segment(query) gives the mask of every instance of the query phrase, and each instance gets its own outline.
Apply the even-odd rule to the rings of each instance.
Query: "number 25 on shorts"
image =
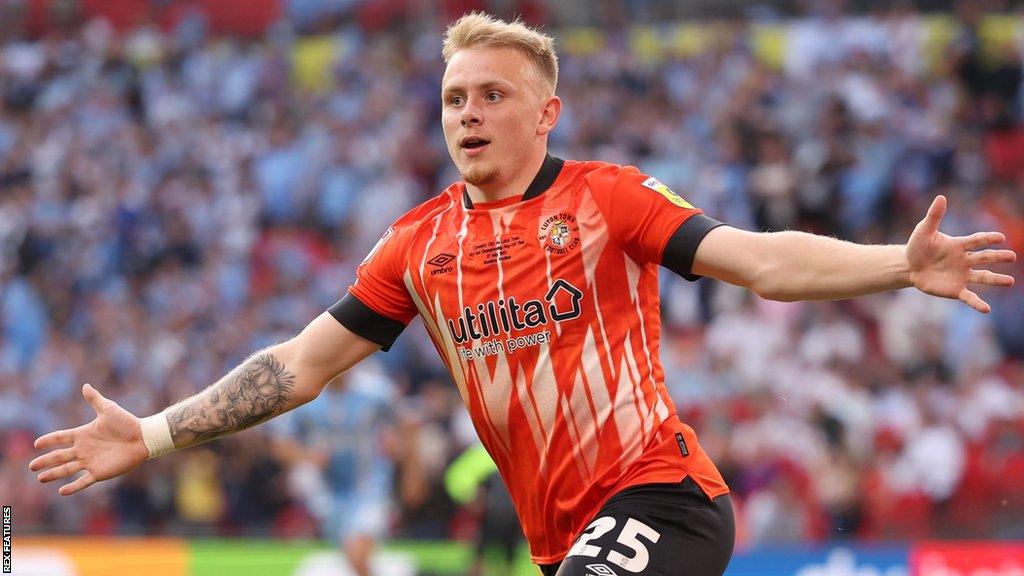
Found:
[[[607,551],[607,561],[631,572],[638,573],[642,571],[647,567],[649,560],[649,552],[646,545],[638,538],[644,538],[653,544],[658,542],[660,535],[657,531],[645,524],[632,518],[627,518],[625,523],[616,540],[620,544],[633,550],[635,554],[630,558],[614,550]],[[596,519],[591,523],[568,552],[567,556],[598,557],[602,550],[600,546],[589,544],[613,530],[617,523],[615,518],[607,516]]]

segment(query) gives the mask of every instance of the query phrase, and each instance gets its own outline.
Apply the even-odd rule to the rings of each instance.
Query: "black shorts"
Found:
[[[724,571],[732,554],[735,538],[735,523],[731,501],[728,494],[709,499],[693,480],[688,477],[678,484],[646,484],[628,488],[609,499],[575,542],[562,563],[539,566],[544,576],[628,576],[636,574],[647,576],[720,576]]]

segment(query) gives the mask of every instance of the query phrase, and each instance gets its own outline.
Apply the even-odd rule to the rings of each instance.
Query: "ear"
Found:
[[[560,98],[553,95],[548,99],[542,112],[542,116],[537,131],[538,135],[545,135],[549,133],[555,128],[561,113],[562,105]]]

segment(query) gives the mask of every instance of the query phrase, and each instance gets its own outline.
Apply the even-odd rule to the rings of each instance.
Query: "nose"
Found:
[[[467,102],[462,111],[460,121],[462,127],[467,128],[473,126],[479,126],[482,122],[482,117],[478,112],[474,103],[471,100]]]

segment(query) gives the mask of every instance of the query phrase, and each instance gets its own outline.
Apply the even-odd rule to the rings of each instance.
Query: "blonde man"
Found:
[[[260,352],[203,392],[141,421],[87,385],[82,391],[99,415],[90,424],[41,436],[36,447],[55,449],[30,463],[42,482],[86,472],[58,490],[65,495],[133,469],[147,459],[244,429],[314,399],[331,379],[380,348],[386,350],[413,316],[421,316],[514,500],[534,560],[546,575],[721,574],[733,546],[733,519],[726,486],[689,427],[680,422],[665,387],[659,356],[658,265],[691,279],[709,275],[775,300],[838,299],[913,286],[932,295],[959,299],[983,313],[990,309],[967,285],[1011,286],[1013,278],[974,267],[1015,259],[1011,250],[980,249],[1004,241],[1003,234],[988,232],[953,238],[937,231],[947,204],[938,196],[905,245],[863,246],[798,232],[754,233],[719,224],[654,178],[630,168],[598,162],[563,161],[547,154],[547,138],[559,120],[562,104],[555,94],[558,68],[551,38],[521,25],[471,13],[449,27],[444,45],[443,128],[450,154],[463,179],[393,223],[361,265],[347,295],[292,339]]]

